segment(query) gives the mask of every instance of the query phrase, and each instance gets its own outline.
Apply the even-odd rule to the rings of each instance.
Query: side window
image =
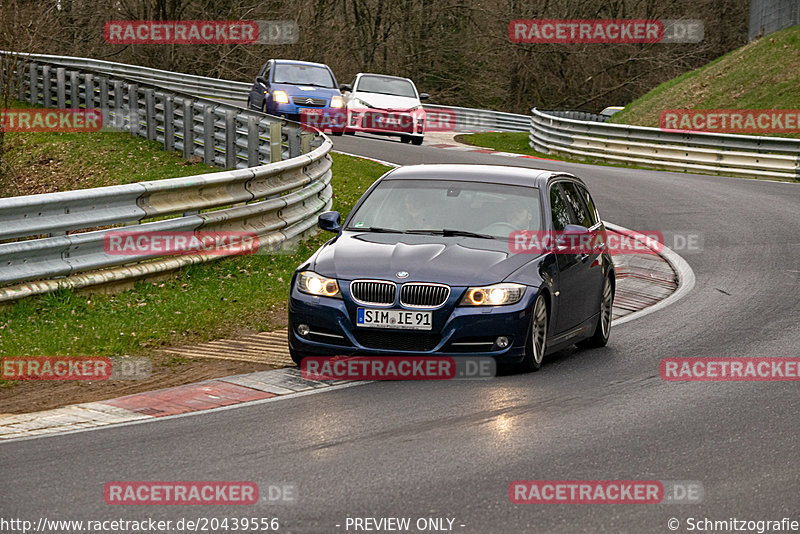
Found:
[[[270,69],[270,62],[267,62],[262,68],[259,74],[259,76],[265,78],[269,83]]]
[[[576,184],[570,182],[566,182],[561,184],[564,192],[565,198],[572,211],[575,215],[575,223],[589,228],[594,225],[593,218],[589,215],[590,210],[587,208]]]
[[[596,208],[593,200],[591,196],[588,191],[584,187],[579,187],[582,199],[584,200],[589,212],[588,214],[592,221],[592,225],[596,224],[600,221],[599,214]],[[590,228],[592,226],[587,226]]]
[[[563,195],[559,184],[553,184],[550,189],[550,202],[552,222],[554,230],[559,231],[564,229],[567,224],[574,224],[574,217]]]

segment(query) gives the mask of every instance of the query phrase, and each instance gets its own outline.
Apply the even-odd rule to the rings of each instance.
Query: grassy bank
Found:
[[[222,169],[201,163],[187,162],[179,152],[164,152],[162,144],[122,132],[100,131],[95,132],[61,133],[31,133],[9,132],[5,134],[4,174],[0,178],[0,197],[36,194],[132,183],[136,182],[217,172]],[[12,108],[28,108],[32,106],[22,102],[13,102]]]
[[[140,282],[131,290],[112,295],[80,295],[68,290],[23,300],[0,310],[0,355],[100,355],[147,354],[163,346],[228,337],[243,332],[264,331],[281,325],[282,310],[288,297],[288,283],[294,269],[331,235],[320,234],[300,245],[296,251],[290,253],[244,256],[188,267],[162,282]],[[334,153],[334,208],[346,214],[367,187],[388,169],[376,163]]]
[[[727,54],[704,66],[662,84],[626,106],[623,110],[612,116],[611,122],[625,124],[658,127],[660,111],[668,109],[800,109],[800,26],[795,26],[759,39]],[[790,134],[794,137],[800,137],[800,133]]]

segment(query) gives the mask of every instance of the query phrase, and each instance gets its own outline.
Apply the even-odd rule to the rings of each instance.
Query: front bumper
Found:
[[[531,309],[537,293],[536,289],[529,287],[521,301],[513,305],[490,307],[460,307],[455,305],[467,288],[453,287],[447,303],[439,309],[432,310],[433,327],[431,331],[422,331],[356,327],[355,320],[357,309],[362,306],[351,300],[346,288],[342,288],[343,299],[311,296],[298,291],[293,282],[289,304],[289,347],[304,356],[366,355],[375,356],[419,355],[453,356],[491,356],[501,363],[517,363],[525,356],[525,344],[529,331]],[[498,348],[493,341],[500,336],[508,337],[511,343],[505,348]],[[310,332],[303,337],[298,334],[297,325],[308,325]],[[409,309],[399,305],[393,309]]]
[[[411,112],[397,112],[389,110],[371,109],[349,109],[348,113],[347,130],[356,131],[381,135],[409,135],[420,136],[424,135],[425,117],[423,113]]]

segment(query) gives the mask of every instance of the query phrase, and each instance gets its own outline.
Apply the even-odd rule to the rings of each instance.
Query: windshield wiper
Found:
[[[403,233],[402,230],[380,227],[373,226],[369,227],[350,227],[346,230],[357,231],[362,231],[380,233]]]
[[[303,86],[309,86],[325,88],[333,88],[333,86],[314,83],[299,82],[283,81],[277,81],[273,83],[280,84],[285,84]]]
[[[411,234],[418,234],[441,235],[445,237],[450,237],[454,236],[463,237],[470,237],[486,239],[495,239],[495,236],[462,230],[446,229],[439,230],[429,229],[418,229],[414,230],[408,230],[404,233]]]

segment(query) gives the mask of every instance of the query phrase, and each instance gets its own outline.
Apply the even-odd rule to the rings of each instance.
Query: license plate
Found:
[[[371,309],[359,308],[357,311],[357,326],[364,327],[384,328],[418,330],[432,330],[432,312],[425,312],[389,309]]]

